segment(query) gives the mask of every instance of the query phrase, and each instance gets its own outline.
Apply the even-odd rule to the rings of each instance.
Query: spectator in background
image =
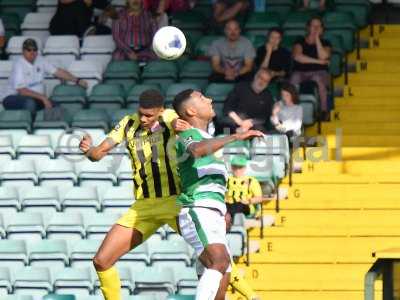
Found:
[[[224,24],[230,20],[235,19],[243,15],[245,15],[250,6],[249,0],[215,0],[213,7],[213,25],[218,32],[223,28]]]
[[[294,58],[293,72],[290,80],[292,84],[298,85],[305,81],[313,81],[317,84],[320,98],[322,115],[320,120],[329,121],[328,100],[328,90],[330,83],[330,76],[328,70],[329,61],[331,56],[331,44],[326,40],[322,39],[323,32],[324,30],[322,20],[318,17],[314,17],[307,24],[307,36],[296,41],[293,47],[293,60]]]
[[[326,0],[321,0],[317,1],[319,2],[318,6],[319,10],[323,11],[324,10],[326,9]],[[309,9],[310,7],[311,1],[313,0],[303,0],[303,9]]]
[[[269,32],[265,45],[261,46],[257,49],[257,53],[255,63],[257,69],[262,68],[269,69],[272,73],[274,77],[283,78],[288,76],[290,71],[291,63],[291,53],[286,49],[281,47],[280,45],[282,41],[283,33],[281,29],[277,28],[272,28]]]
[[[0,17],[0,56],[3,51],[3,49],[5,45],[5,29],[2,21]]]
[[[57,10],[50,23],[50,27],[49,28],[51,35],[77,35],[78,37],[82,37],[91,24],[91,20],[93,13],[93,0],[59,0],[58,3]]]
[[[256,74],[252,82],[243,82],[236,84],[233,90],[228,96],[225,102],[223,112],[226,117],[222,122],[221,126],[230,128],[231,131],[246,131],[250,129],[254,129],[266,132],[270,129],[269,120],[272,112],[273,102],[274,104],[273,96],[267,88],[272,78],[272,74],[269,70],[261,69]]]
[[[193,0],[144,0],[143,5],[144,3],[144,9],[151,12],[156,17],[157,21],[159,27],[168,26],[168,15],[170,15],[179,12],[183,12],[193,8],[195,3]]]
[[[34,116],[37,110],[53,107],[53,103],[48,98],[45,94],[44,78],[46,74],[51,74],[60,79],[74,82],[86,88],[87,86],[87,82],[76,77],[62,69],[58,69],[48,62],[43,58],[38,56],[38,47],[36,41],[32,39],[26,39],[23,44],[23,56],[14,62],[11,74],[9,80],[9,84],[6,96],[3,101],[3,105],[5,109],[14,110],[22,109],[29,110],[32,114]]]
[[[121,11],[117,20],[113,22],[113,38],[116,44],[116,49],[113,55],[113,59],[118,60],[135,60],[144,61],[152,59],[155,59],[155,55],[152,51],[151,46],[153,37],[158,28],[157,23],[150,12],[143,9],[143,4],[142,0],[127,0],[127,8]]]
[[[209,49],[209,55],[211,59],[213,74],[209,77],[209,81],[214,82],[234,82],[251,80],[255,55],[255,50],[251,42],[246,38],[242,36],[238,21],[232,20],[225,24],[225,37],[217,40],[212,43]]]
[[[302,108],[299,104],[298,106],[299,98],[296,87],[289,83],[283,83],[281,86],[281,100],[274,105],[271,118],[271,123],[275,128],[278,132],[286,134],[291,142],[293,142],[293,139],[301,135],[302,127],[303,112]]]

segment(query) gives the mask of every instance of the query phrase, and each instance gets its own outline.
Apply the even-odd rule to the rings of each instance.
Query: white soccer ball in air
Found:
[[[186,40],[185,36],[181,30],[176,27],[172,26],[166,26],[159,29],[156,33],[153,38],[153,44],[152,42],[153,49],[157,56],[162,59],[169,60],[173,60],[178,58],[184,53],[186,46]]]

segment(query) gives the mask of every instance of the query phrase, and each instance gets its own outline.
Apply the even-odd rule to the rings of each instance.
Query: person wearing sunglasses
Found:
[[[44,58],[38,55],[38,47],[37,42],[33,39],[29,38],[24,41],[23,46],[22,56],[14,62],[9,80],[8,87],[3,100],[3,105],[6,110],[15,110],[24,109],[30,111],[34,118],[36,111],[45,108],[52,108],[54,104],[50,101],[45,92],[44,78],[46,74],[50,74],[62,80],[73,82],[85,88],[88,86],[87,82],[76,77],[67,71],[63,69],[55,67]]]

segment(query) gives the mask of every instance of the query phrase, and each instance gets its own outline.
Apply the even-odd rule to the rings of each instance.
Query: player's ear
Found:
[[[188,117],[192,117],[196,115],[196,110],[192,107],[186,107],[185,112],[185,113]]]

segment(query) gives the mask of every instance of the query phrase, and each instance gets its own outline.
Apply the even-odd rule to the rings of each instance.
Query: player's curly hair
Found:
[[[140,95],[139,100],[139,106],[146,109],[153,108],[159,108],[164,107],[164,98],[162,94],[158,90],[154,89],[150,89],[145,91]]]
[[[183,105],[186,101],[190,99],[191,95],[194,91],[193,89],[187,89],[177,94],[174,99],[173,103],[173,107],[177,114],[181,117],[182,117],[183,113],[183,108],[182,110]]]

